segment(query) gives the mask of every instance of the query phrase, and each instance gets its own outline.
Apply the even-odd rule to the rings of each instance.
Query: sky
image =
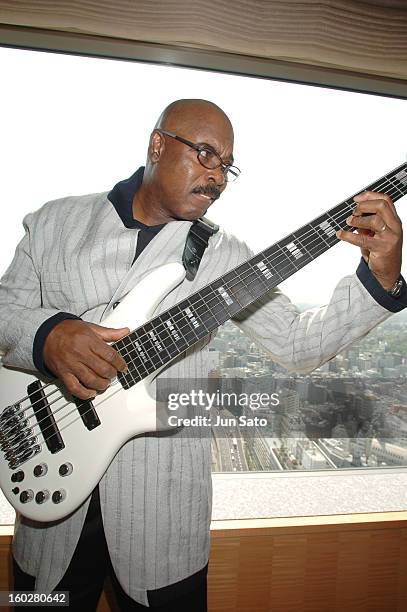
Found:
[[[264,249],[404,162],[407,154],[406,121],[407,101],[290,83],[148,64],[0,48],[2,91],[0,98],[0,171],[2,178],[2,193],[0,235],[0,275],[5,271],[23,234],[22,219],[25,214],[40,207],[47,201],[66,196],[106,191],[144,164],[149,136],[157,118],[167,104],[178,98],[205,98],[221,106],[230,117],[235,129],[235,162],[243,173],[208,211],[207,216],[227,231],[246,241],[255,252]],[[339,244],[280,286],[295,303],[325,304],[340,278],[355,271],[360,258],[359,249],[347,244]],[[407,222],[407,197],[397,205],[402,221]]]

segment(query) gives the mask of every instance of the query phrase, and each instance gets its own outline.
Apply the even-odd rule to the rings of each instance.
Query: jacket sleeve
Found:
[[[23,219],[25,235],[17,247],[11,264],[0,281],[0,352],[3,364],[33,370],[35,366],[33,360],[33,344],[36,333],[46,320],[60,314],[58,310],[42,307],[40,274],[34,253],[33,242],[36,227],[37,213],[31,213]]]
[[[362,259],[356,274],[345,277],[337,285],[328,304],[321,307],[300,312],[277,287],[236,315],[233,320],[244,332],[267,351],[276,362],[294,372],[308,373],[329,360],[356,340],[362,337],[393,313],[403,309],[406,305],[406,290],[404,282],[402,297],[398,300],[392,297],[381,287]]]

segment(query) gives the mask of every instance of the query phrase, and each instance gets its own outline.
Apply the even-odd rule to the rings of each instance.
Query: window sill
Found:
[[[311,517],[361,514],[402,512],[407,509],[407,472],[405,468],[388,468],[369,471],[331,471],[312,473],[308,472],[278,473],[213,474],[213,507],[212,518],[213,522],[219,521],[255,519],[271,519],[287,517]]]
[[[371,529],[373,525],[380,524],[381,529],[400,527],[405,527],[407,519],[407,511],[399,512],[387,512],[352,514],[323,516],[288,517],[280,518],[258,519],[213,520],[211,524],[211,531],[214,537],[227,537],[229,532],[231,536],[249,535],[248,530],[256,529],[256,535],[264,535],[272,530],[273,534],[277,531],[281,533],[299,529],[303,532],[307,532],[307,527],[311,532],[316,527],[322,527],[333,530],[342,530],[344,526],[348,530],[356,529],[358,530]]]

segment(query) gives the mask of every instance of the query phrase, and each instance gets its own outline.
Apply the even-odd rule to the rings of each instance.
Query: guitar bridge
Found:
[[[5,460],[8,461],[9,468],[14,470],[26,461],[41,451],[41,447],[38,443],[38,440],[29,424],[29,422],[20,404],[18,403],[6,408],[0,416],[0,449],[4,454]]]

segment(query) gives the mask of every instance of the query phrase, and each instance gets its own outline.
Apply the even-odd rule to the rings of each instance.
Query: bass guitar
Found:
[[[335,234],[338,229],[351,229],[345,222],[355,206],[352,196],[263,251],[223,275],[159,315],[151,318],[153,312],[164,296],[184,279],[185,271],[181,264],[171,263],[163,266],[146,277],[129,293],[102,323],[110,327],[128,326],[133,331],[121,340],[112,344],[128,363],[128,371],[117,375],[107,390],[87,402],[68,395],[60,383],[5,366],[0,369],[1,398],[5,405],[0,417],[0,485],[7,499],[16,510],[30,519],[47,522],[60,519],[74,511],[89,495],[101,478],[119,449],[133,436],[169,427],[158,420],[156,400],[148,393],[149,386],[162,369],[179,355],[232,317],[339,242]],[[407,164],[404,163],[364,189],[386,193],[396,201],[407,193]],[[24,398],[15,400],[25,389]]]

